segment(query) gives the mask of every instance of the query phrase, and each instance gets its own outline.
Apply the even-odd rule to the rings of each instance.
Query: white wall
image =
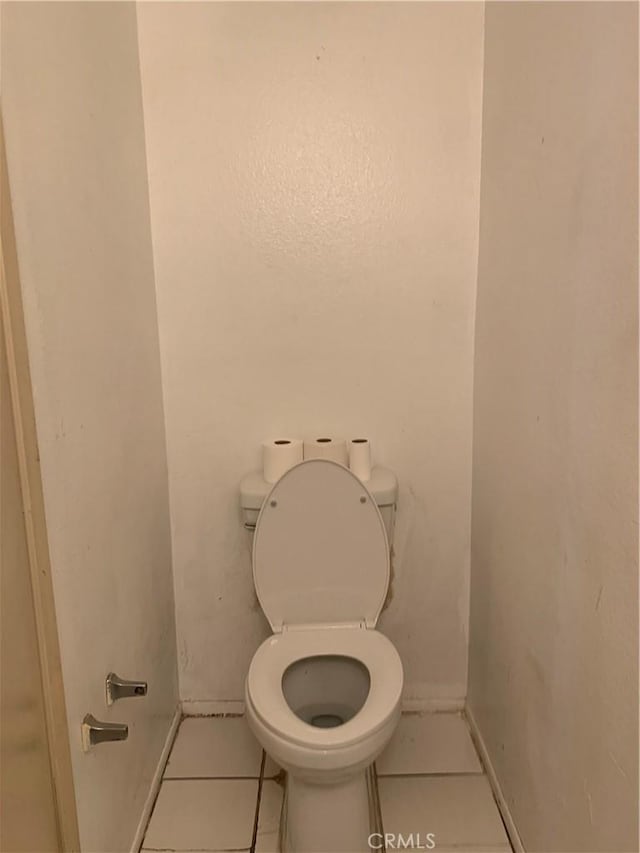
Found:
[[[181,694],[185,700],[240,699],[250,657],[268,629],[253,592],[248,542],[239,517],[238,484],[243,473],[260,466],[259,442],[276,434],[371,435],[377,460],[397,471],[401,486],[393,600],[379,623],[396,644],[405,665],[407,697],[462,698],[466,687],[470,489],[472,342],[478,223],[483,7],[479,3],[423,4],[139,4],[138,16],[169,462]]]
[[[129,849],[177,701],[177,685],[166,458],[136,30],[135,6],[124,3],[4,3],[2,10],[2,106],[33,383],[82,848],[91,852]],[[101,746],[88,754],[81,753],[80,724],[87,711],[102,719],[129,722],[130,734],[127,742]],[[112,669],[124,676],[149,680],[148,698],[123,701],[107,710],[104,695],[104,677]]]
[[[584,3],[489,3],[486,18],[480,257],[476,337],[471,622],[469,702],[527,851],[638,851],[638,514],[637,397],[638,219],[638,4]]]

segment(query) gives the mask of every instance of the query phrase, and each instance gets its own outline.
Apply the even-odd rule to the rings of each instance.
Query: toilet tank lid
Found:
[[[370,480],[363,483],[379,507],[396,504],[398,491],[398,483],[395,473],[388,468],[377,466],[372,469]],[[240,484],[240,500],[242,509],[259,510],[262,506],[267,495],[274,486],[263,479],[262,471],[255,471],[248,474],[243,477]]]

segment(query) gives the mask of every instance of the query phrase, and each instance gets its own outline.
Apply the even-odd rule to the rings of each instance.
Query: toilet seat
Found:
[[[374,628],[387,594],[390,570],[389,549],[384,522],[374,499],[363,484],[348,468],[327,459],[305,460],[288,470],[274,486],[264,502],[256,523],[252,560],[254,585],[261,606],[274,632],[280,632],[284,626],[344,623],[362,623]]]
[[[368,738],[387,723],[399,706],[403,680],[402,662],[393,644],[378,631],[352,626],[327,626],[307,628],[303,627],[285,631],[267,639],[256,652],[251,663],[246,682],[246,695],[253,711],[267,728],[281,739],[305,748],[326,751],[343,749]],[[354,658],[367,668],[370,678],[370,689],[362,708],[347,722],[334,728],[317,728],[301,720],[288,705],[282,689],[283,675],[290,665],[302,659],[322,655],[336,655]]]

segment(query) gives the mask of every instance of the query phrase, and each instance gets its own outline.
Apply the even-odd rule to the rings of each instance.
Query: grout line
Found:
[[[255,853],[255,849],[257,841],[257,837],[261,800],[264,777],[264,771],[266,759],[266,753],[263,749],[259,776],[258,781],[258,786],[252,838],[250,849],[250,853]]]
[[[173,847],[172,848],[142,847],[140,853],[146,853],[146,851],[150,851],[150,853],[250,853],[250,848],[246,847],[238,848],[229,848],[221,852],[219,847],[193,848],[181,847],[177,848]]]
[[[288,794],[287,781],[287,775],[286,771],[281,771],[282,775],[282,785],[283,789],[279,820],[278,835],[278,849],[279,853],[283,853],[285,849],[287,812],[288,806],[287,798]],[[273,780],[278,784],[277,780]]]
[[[382,840],[381,853],[386,853],[386,846],[384,830],[384,823],[382,813],[381,803],[379,793],[377,768],[375,761],[372,766],[373,788],[373,793],[375,808],[375,829],[380,833]]]
[[[377,772],[377,779],[408,778],[430,778],[480,776],[486,775],[483,769],[475,771],[453,771],[395,772],[383,773]],[[197,781],[254,781],[260,779],[260,775],[245,775],[211,776],[200,775],[196,776],[164,776],[162,782]],[[270,776],[263,776],[263,781],[278,781],[278,773]]]
[[[466,777],[481,776],[485,775],[484,769],[474,771],[444,771],[428,772],[430,771],[420,772],[378,773],[378,779],[403,778],[431,778],[454,777]]]
[[[193,781],[254,781],[259,780],[260,776],[259,775],[243,776],[232,775],[226,776],[167,776],[163,777],[163,781],[168,782]],[[269,779],[273,777],[265,777]]]

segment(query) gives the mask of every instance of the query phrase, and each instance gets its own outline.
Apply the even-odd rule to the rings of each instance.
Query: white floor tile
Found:
[[[283,794],[283,786],[273,781],[266,780],[263,784],[258,822],[255,853],[279,853],[279,833]]]
[[[509,842],[488,782],[485,776],[478,775],[430,777],[389,777],[378,779],[383,823],[385,833],[419,834],[434,833],[437,852],[452,848],[477,852],[483,849],[506,851],[510,850]]]
[[[187,717],[182,722],[164,774],[165,779],[193,777],[223,778],[232,777],[259,778],[262,749],[250,730],[244,717]]]
[[[169,780],[163,782],[142,847],[147,850],[197,851],[221,851],[249,849],[252,841],[258,786],[257,780],[202,780]]]
[[[441,773],[482,773],[482,768],[471,739],[466,723],[460,714],[454,713],[403,714],[391,741],[376,763],[378,776]]]

